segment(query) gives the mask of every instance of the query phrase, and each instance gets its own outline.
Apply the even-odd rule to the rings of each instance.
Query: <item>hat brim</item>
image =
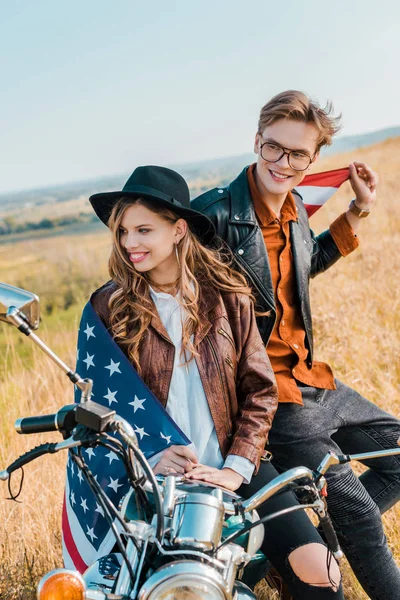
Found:
[[[187,221],[192,232],[199,238],[202,243],[206,245],[210,243],[216,235],[216,231],[213,223],[207,216],[195,210],[183,206],[179,203],[174,202],[172,198],[170,200],[165,194],[150,193],[140,190],[136,192],[132,191],[121,191],[100,193],[90,196],[89,200],[96,214],[103,223],[108,226],[108,222],[113,208],[118,200],[125,197],[134,199],[140,197],[152,199],[156,199],[159,204],[169,209]]]

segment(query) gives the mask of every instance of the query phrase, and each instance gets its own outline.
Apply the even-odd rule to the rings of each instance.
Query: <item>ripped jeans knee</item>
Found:
[[[303,583],[313,587],[324,588],[328,588],[335,592],[339,591],[341,580],[341,576],[338,564],[326,546],[321,543],[308,543],[293,550],[288,556],[287,560],[295,576]]]

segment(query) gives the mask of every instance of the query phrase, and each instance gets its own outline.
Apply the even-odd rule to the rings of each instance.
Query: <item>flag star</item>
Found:
[[[117,492],[118,488],[123,486],[123,484],[119,484],[118,481],[118,479],[114,479],[110,477],[110,482],[107,487],[113,488],[114,492]]]
[[[142,440],[144,436],[149,436],[149,434],[144,431],[144,428],[140,428],[135,425],[135,430],[134,428],[135,433],[140,435],[140,439]]]
[[[87,537],[90,537],[92,542],[95,540],[93,539],[97,539],[97,537],[94,533],[94,528],[89,528],[88,524],[87,526],[86,524],[87,530],[87,534],[86,532]]]
[[[135,394],[133,402],[128,403],[128,404],[133,406],[135,414],[136,412],[136,410],[139,409],[145,410],[144,406],[143,408],[143,404],[146,400],[145,398],[143,399],[139,399]]]
[[[78,478],[80,482],[81,483],[83,479],[83,476],[81,471],[79,468],[78,473]]]
[[[118,460],[118,458],[116,454],[114,452],[110,451],[109,453],[104,456],[109,458],[109,464],[111,464],[113,460]]]
[[[112,392],[108,387],[107,390],[107,394],[104,396],[103,397],[108,400],[110,407],[113,402],[118,403],[118,400],[116,400],[115,396],[117,392],[118,391]]]
[[[70,500],[72,507],[76,503],[75,496],[74,492],[71,492],[70,496]]]
[[[168,436],[164,435],[161,431],[160,433],[160,437],[165,440],[168,445],[171,441],[171,436]]]
[[[94,355],[89,355],[88,351],[87,353],[86,351],[87,356],[86,359],[83,360],[84,363],[86,363],[86,369],[89,369],[90,366],[95,366],[93,361]]]
[[[104,517],[105,515],[104,516],[104,511],[102,507],[96,502],[96,507],[95,512],[97,512],[102,516]]]
[[[110,376],[112,376],[115,372],[117,373],[121,373],[120,369],[119,368],[120,362],[117,363],[110,359],[111,361],[109,366],[103,367],[110,370]]]
[[[88,322],[84,331],[87,337],[87,339],[88,341],[90,337],[96,337],[93,332],[94,328],[95,328],[94,326],[90,327],[89,326]]]
[[[81,501],[80,505],[81,505],[85,514],[86,514],[86,513],[89,509],[87,505],[87,501],[81,497]]]
[[[96,473],[93,477],[93,478],[96,482],[97,484],[98,482],[97,475]]]
[[[89,458],[89,462],[91,460],[92,456],[96,456],[95,452],[94,452],[93,448],[89,448],[84,451],[88,454]]]
[[[71,476],[71,478],[73,478],[75,473],[74,468],[74,464],[71,460],[70,466]]]

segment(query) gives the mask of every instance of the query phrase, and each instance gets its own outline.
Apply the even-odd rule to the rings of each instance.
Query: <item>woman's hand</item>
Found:
[[[173,473],[177,473],[182,474],[193,469],[198,463],[198,460],[196,454],[189,447],[180,445],[172,445],[164,451],[160,461],[154,466],[153,473],[158,474],[167,475]]]
[[[217,485],[221,486],[232,491],[237,490],[243,482],[243,477],[235,471],[229,468],[218,469],[204,465],[198,465],[186,473],[185,477],[189,479],[205,481]]]

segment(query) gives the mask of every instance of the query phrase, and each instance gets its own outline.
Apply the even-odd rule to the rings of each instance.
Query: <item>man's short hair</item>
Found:
[[[262,134],[266,127],[280,119],[284,119],[288,118],[307,123],[313,124],[317,129],[319,133],[317,144],[317,150],[332,143],[332,137],[339,131],[341,115],[333,116],[333,106],[331,102],[328,102],[325,108],[321,108],[319,104],[303,92],[295,90],[287,90],[276,95],[262,107],[258,123],[258,133]]]

